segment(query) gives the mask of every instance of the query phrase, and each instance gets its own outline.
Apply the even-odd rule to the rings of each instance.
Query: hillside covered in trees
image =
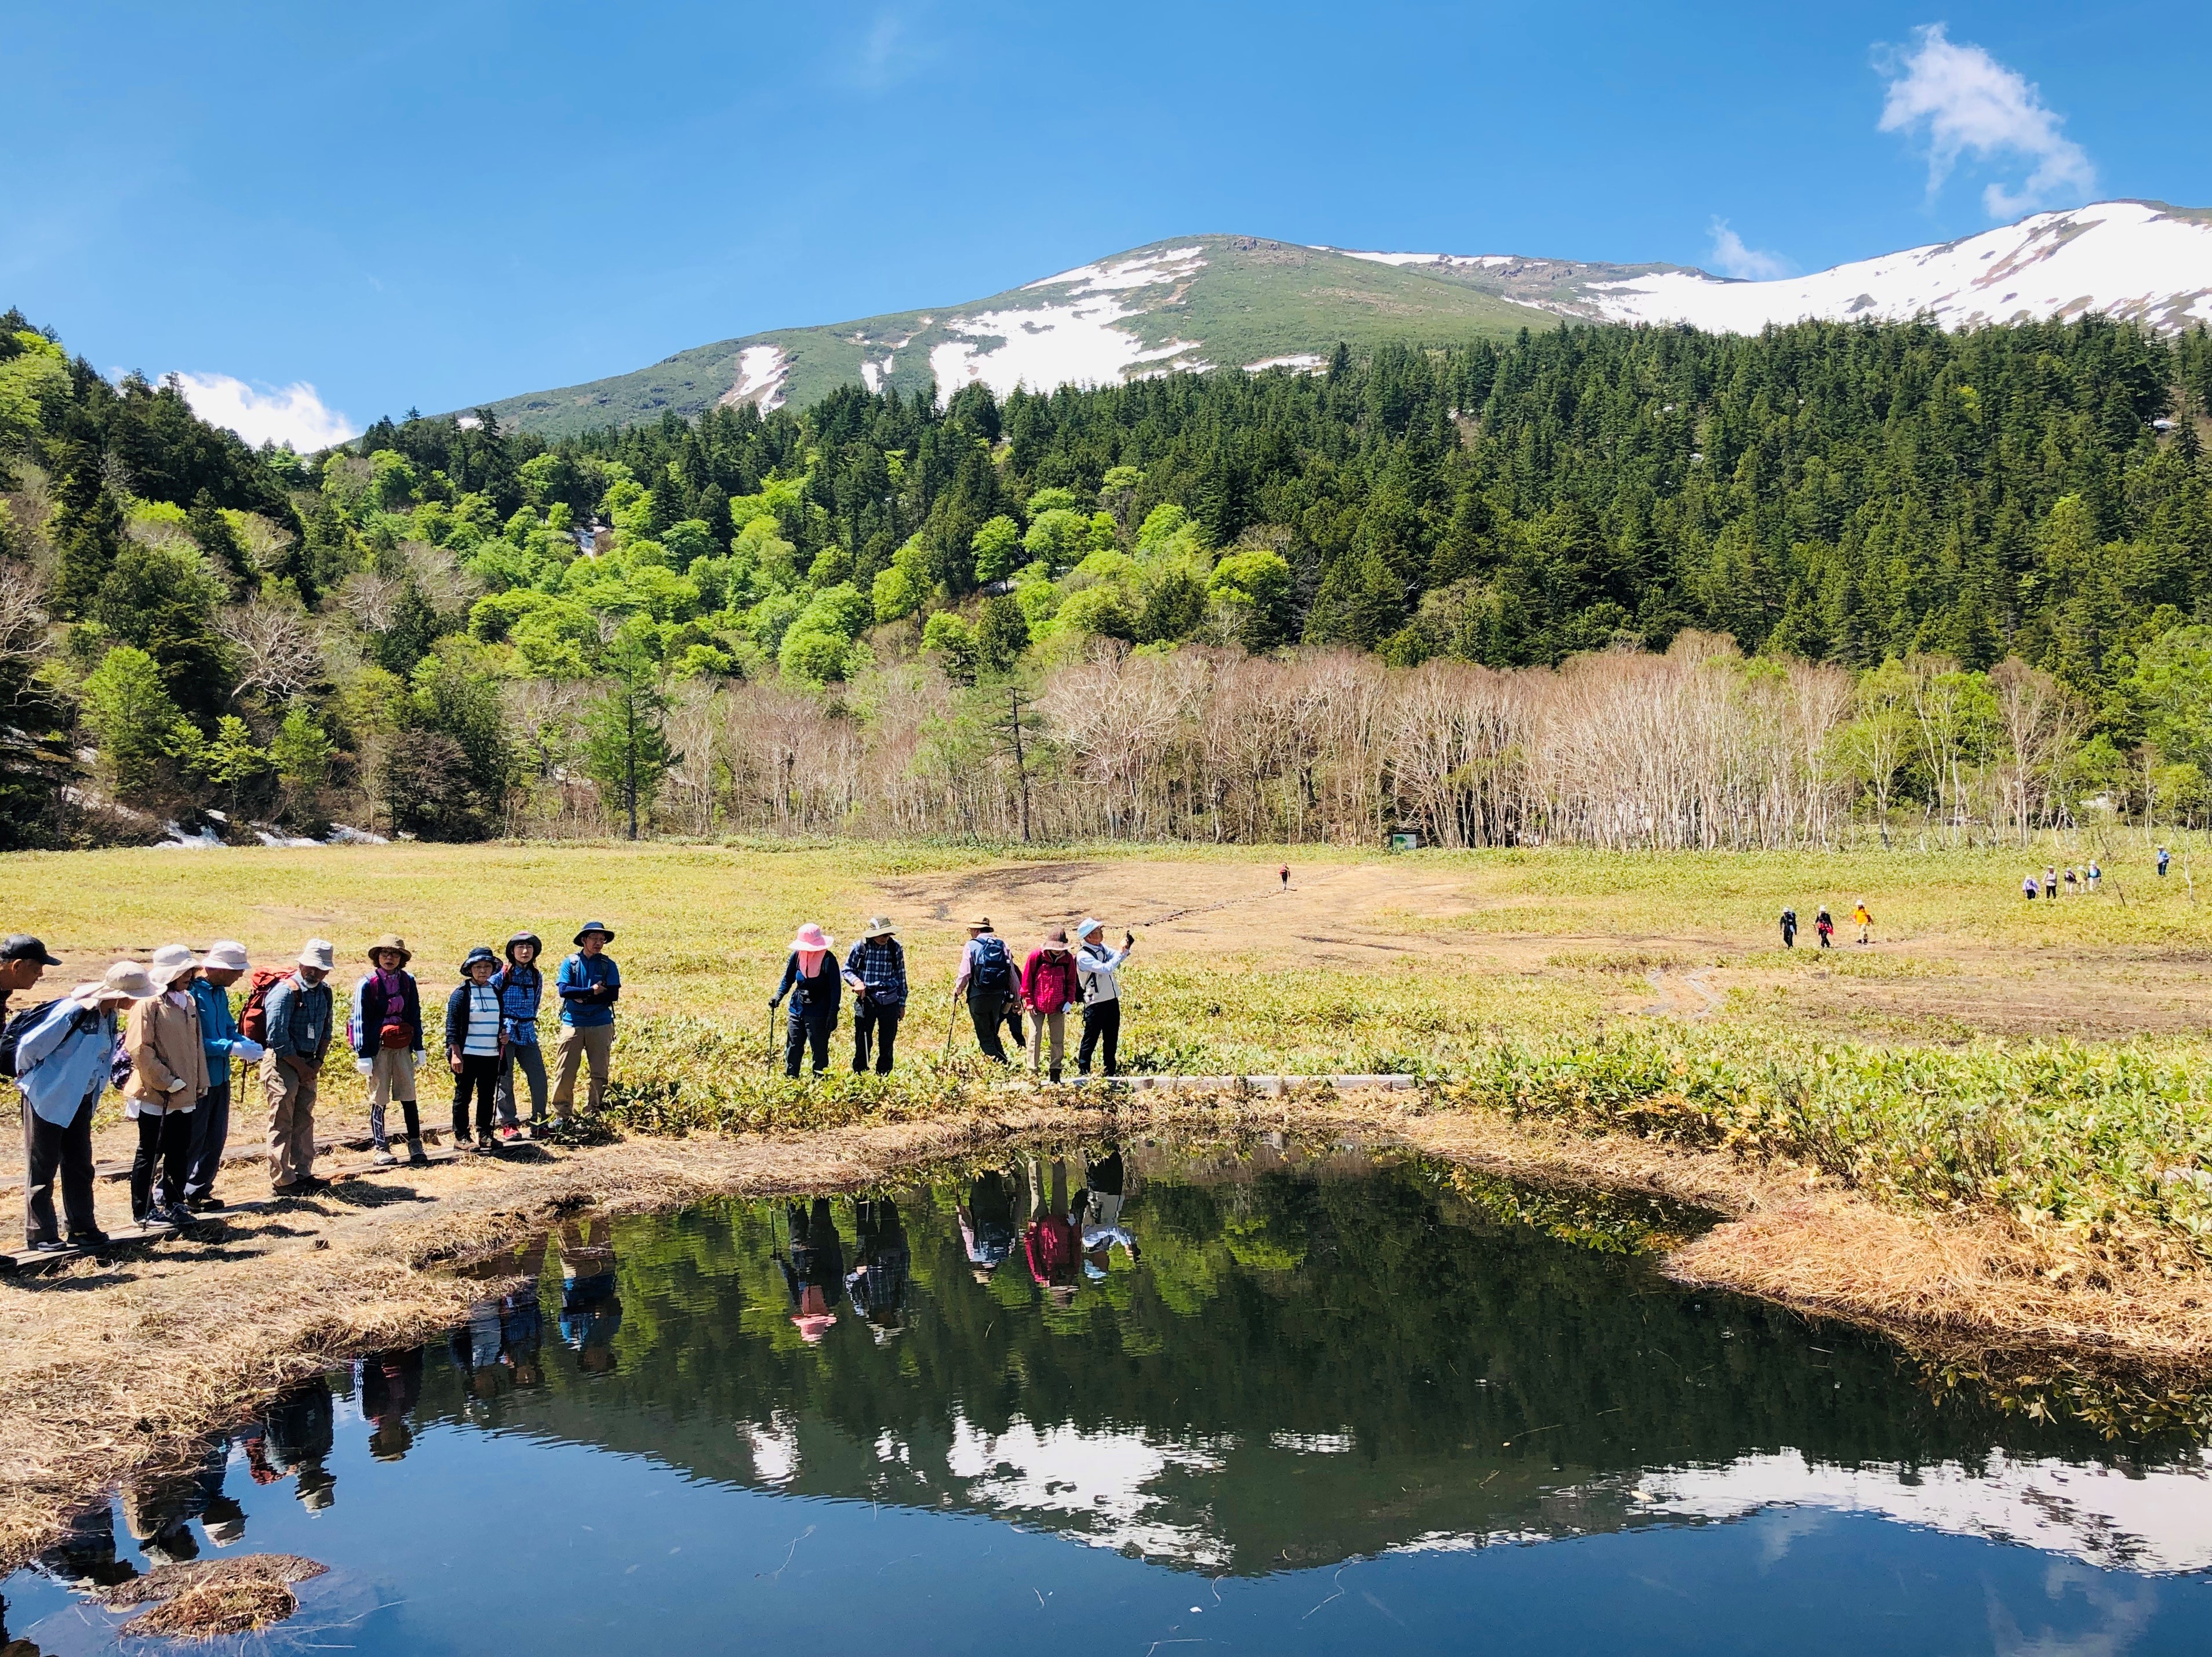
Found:
[[[1948,333],[1931,326],[1804,324],[1748,338],[1654,327],[1578,326],[1463,348],[1340,350],[1325,372],[1187,375],[1050,395],[838,391],[803,413],[738,407],[548,443],[485,418],[388,421],[325,455],[251,449],[195,420],[175,390],[101,376],[12,314],[0,326],[0,681],[11,844],[147,833],[198,809],[317,832],[333,820],[441,838],[639,828],[1354,838],[1407,816],[1449,844],[1558,837],[1623,844],[1815,844],[1876,816],[2003,834],[2069,818],[2092,796],[2116,811],[2201,813],[2212,755],[2212,467],[2203,458],[2212,344],[2099,320]]]

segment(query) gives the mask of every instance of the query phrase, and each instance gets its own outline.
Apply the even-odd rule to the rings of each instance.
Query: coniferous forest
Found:
[[[1816,844],[1906,822],[1960,838],[2016,837],[2095,811],[2159,823],[2203,818],[2212,760],[2212,339],[2162,337],[2099,319],[1948,333],[1932,326],[1806,323],[1751,338],[1655,327],[1572,326],[1499,344],[1339,351],[1324,372],[1170,375],[1107,388],[933,399],[846,388],[806,411],[730,408],[551,443],[480,416],[380,421],[353,443],[313,456],[245,444],[196,420],[174,387],[106,379],[15,313],[0,320],[0,844],[161,838],[172,823],[234,838],[358,830],[436,838],[659,831],[1358,839],[1409,819],[1448,844],[1559,838],[1610,844]]]

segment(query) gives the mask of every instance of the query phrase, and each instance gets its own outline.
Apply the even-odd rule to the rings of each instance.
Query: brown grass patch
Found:
[[[224,1560],[167,1564],[97,1595],[101,1604],[112,1610],[159,1600],[148,1611],[124,1623],[118,1631],[124,1636],[204,1642],[231,1635],[257,1632],[291,1617],[299,1606],[290,1584],[321,1575],[327,1567],[297,1555],[259,1554]]]

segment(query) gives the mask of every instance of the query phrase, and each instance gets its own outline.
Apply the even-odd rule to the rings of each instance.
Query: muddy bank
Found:
[[[9,1337],[0,1344],[0,1554],[15,1565],[47,1540],[67,1507],[173,1454],[260,1397],[345,1355],[413,1343],[459,1320],[486,1285],[438,1268],[487,1255],[569,1212],[663,1209],[710,1197],[854,1186],[900,1178],[925,1162],[987,1154],[1014,1139],[1279,1132],[1392,1140],[1430,1154],[1519,1178],[1647,1191],[1713,1209],[1723,1222],[1669,1257],[1675,1276],[1884,1328],[1938,1363],[2008,1353],[2039,1371],[2170,1392],[2212,1377],[2212,1319],[2193,1280],[2086,1281],[2007,1227],[1913,1220],[1805,1183],[1802,1176],[1638,1140],[1580,1137],[1483,1113],[1428,1113],[1386,1095],[1328,1103],[1126,1103],[1116,1108],[1011,1108],[780,1137],[629,1139],[595,1148],[543,1148],[529,1160],[485,1159],[344,1181],[320,1197],[234,1217],[206,1234],[0,1288]]]

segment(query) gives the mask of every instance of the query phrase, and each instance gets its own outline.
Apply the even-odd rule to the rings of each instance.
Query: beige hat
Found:
[[[402,969],[411,960],[411,953],[402,938],[395,934],[387,934],[381,936],[368,947],[368,954],[373,964],[376,954],[386,950],[394,951],[400,955]]]
[[[200,964],[204,968],[244,972],[250,969],[250,961],[245,947],[236,941],[220,941],[211,944],[203,956]]]
[[[108,968],[97,988],[102,999],[118,996],[142,999],[159,994],[159,987],[141,964],[127,960],[115,963]]]
[[[871,917],[866,929],[862,935],[863,939],[871,939],[884,936],[897,937],[894,927],[889,917],[879,915]]]
[[[177,979],[199,965],[191,950],[180,944],[161,946],[153,953],[148,971],[154,981],[165,988],[173,984]]]
[[[979,917],[968,923],[968,929],[972,932],[987,933],[995,930],[988,917]]]
[[[334,971],[334,946],[331,941],[320,938],[311,938],[303,946],[296,965],[319,969],[326,972]]]

